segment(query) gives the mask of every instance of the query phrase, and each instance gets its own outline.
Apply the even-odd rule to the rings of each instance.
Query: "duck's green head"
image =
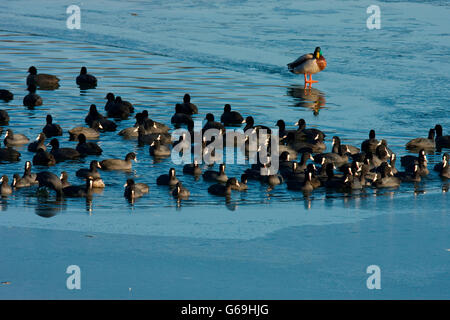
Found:
[[[320,58],[321,55],[322,57],[322,52],[320,47],[316,47],[314,52],[314,56],[316,59]]]

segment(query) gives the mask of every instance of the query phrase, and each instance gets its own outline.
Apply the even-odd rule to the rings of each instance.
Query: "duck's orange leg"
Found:
[[[307,74],[304,74],[305,78],[305,83],[310,83],[308,84],[317,83],[319,82],[316,80],[312,80],[312,74],[309,74],[309,78],[310,77],[308,81]]]

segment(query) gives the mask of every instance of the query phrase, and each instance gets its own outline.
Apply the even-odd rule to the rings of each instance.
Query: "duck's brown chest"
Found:
[[[316,62],[318,66],[321,71],[325,69],[327,65],[327,63],[324,56],[320,56],[320,57]]]

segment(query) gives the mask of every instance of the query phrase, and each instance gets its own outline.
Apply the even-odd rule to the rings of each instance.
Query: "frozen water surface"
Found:
[[[407,154],[404,145],[409,139],[427,135],[428,129],[440,122],[448,135],[450,129],[449,112],[449,7],[447,1],[370,1],[245,1],[102,1],[81,2],[81,31],[65,28],[67,1],[5,1],[0,4],[0,87],[14,92],[15,100],[0,104],[12,117],[9,126],[33,139],[38,134],[49,112],[65,131],[82,124],[89,105],[94,102],[103,112],[105,94],[111,91],[134,103],[137,111],[148,109],[153,120],[169,123],[175,105],[187,91],[201,111],[195,118],[201,120],[208,111],[219,117],[226,102],[244,115],[253,115],[258,123],[274,126],[278,119],[284,119],[291,129],[299,118],[304,118],[309,126],[319,127],[330,137],[338,134],[345,143],[359,145],[373,128],[399,156]],[[367,190],[358,194],[327,193],[317,189],[308,199],[279,185],[272,190],[252,181],[247,193],[234,193],[229,203],[206,193],[209,183],[182,175],[180,167],[175,166],[181,179],[191,189],[191,199],[180,204],[172,199],[167,189],[156,186],[156,177],[173,166],[169,158],[157,163],[149,156],[148,147],[138,147],[134,141],[122,140],[116,133],[103,133],[99,142],[104,151],[101,158],[120,157],[130,151],[136,152],[139,160],[131,173],[101,172],[107,187],[89,203],[81,199],[68,199],[61,202],[36,197],[34,190],[23,190],[0,202],[1,249],[0,281],[11,281],[10,285],[0,285],[1,298],[326,298],[448,298],[450,241],[448,229],[448,182],[441,180],[434,171],[418,185],[404,184],[397,190]],[[328,63],[327,69],[315,77],[319,81],[310,92],[303,89],[303,79],[287,72],[285,64],[320,45]],[[55,91],[39,91],[45,104],[31,111],[23,107],[26,71],[30,65],[61,78],[61,87]],[[128,176],[150,184],[151,192],[131,205],[122,198],[123,184]],[[65,289],[65,268],[70,264],[85,265],[86,285],[78,294]],[[80,91],[74,83],[81,64],[98,77],[100,85],[94,90]],[[365,268],[371,264],[380,265],[383,275],[381,292],[365,288]],[[82,184],[74,173],[79,167],[87,167],[93,156],[77,163],[61,163],[49,169],[54,172],[68,171],[71,183]],[[366,7],[378,4],[381,10],[381,30],[368,30]],[[17,164],[1,164],[2,174],[22,173],[24,161],[33,157],[25,148],[19,149],[23,159]],[[227,169],[228,176],[240,176],[246,165],[229,165]],[[437,152],[428,156],[430,169],[440,160],[442,153]],[[66,133],[60,140],[63,146],[75,146]],[[119,130],[135,124],[131,119],[119,122]],[[154,276],[154,270],[168,270],[159,281]],[[162,279],[172,279],[172,284],[164,287]],[[128,287],[138,288],[130,294]],[[30,274],[30,269],[43,271]]]

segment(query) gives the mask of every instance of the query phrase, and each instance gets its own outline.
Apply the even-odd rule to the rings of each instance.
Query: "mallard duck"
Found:
[[[304,74],[305,84],[308,83],[308,84],[317,83],[318,81],[312,79],[312,74],[315,74],[325,69],[326,65],[327,65],[325,57],[322,54],[320,47],[316,47],[314,53],[309,53],[301,56],[297,59],[291,63],[287,64],[289,71],[296,74]],[[309,75],[309,80],[307,76],[307,75]]]

